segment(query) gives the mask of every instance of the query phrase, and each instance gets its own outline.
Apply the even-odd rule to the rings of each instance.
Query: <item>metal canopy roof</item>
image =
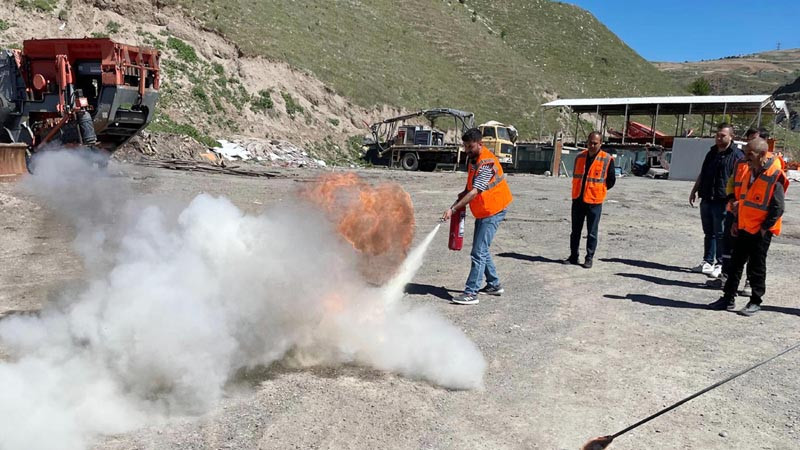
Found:
[[[544,108],[569,107],[576,113],[599,113],[603,115],[624,115],[627,109],[628,115],[645,115],[664,114],[721,114],[725,113],[742,114],[758,114],[759,111],[776,114],[782,111],[788,116],[788,112],[785,101],[775,101],[771,95],[725,95],[723,96],[679,96],[645,97],[603,98],[568,99],[561,99],[543,104]]]

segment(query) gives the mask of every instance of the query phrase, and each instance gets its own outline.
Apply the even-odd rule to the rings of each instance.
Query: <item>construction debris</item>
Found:
[[[256,177],[276,177],[281,175],[277,172],[269,171],[262,167],[255,165],[249,165],[246,167],[235,165],[231,166],[223,164],[218,165],[206,162],[176,159],[154,160],[144,159],[136,162],[140,165],[178,170],[236,175]]]
[[[245,175],[264,172],[264,167],[297,168],[319,168],[326,167],[326,162],[311,157],[304,149],[286,141],[251,138],[242,138],[229,141],[219,139],[220,146],[211,149],[189,137],[163,133],[154,134],[144,131],[127,145],[113,154],[117,160],[158,167],[166,167],[184,170],[198,170]],[[230,165],[229,161],[249,162],[247,170]]]
[[[137,163],[146,160],[168,160],[172,159],[188,161],[211,162],[203,155],[209,152],[208,148],[194,139],[186,136],[168,133],[152,133],[144,131],[137,136],[131,139],[129,143],[117,150],[112,156],[116,160]]]
[[[211,150],[227,160],[236,161],[256,161],[267,165],[279,167],[326,167],[326,162],[313,158],[303,149],[287,141],[261,139],[255,138],[242,138],[231,141],[219,140],[221,146]]]

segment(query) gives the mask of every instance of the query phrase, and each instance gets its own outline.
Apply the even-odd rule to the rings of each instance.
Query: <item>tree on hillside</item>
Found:
[[[709,81],[702,77],[700,77],[695,80],[689,85],[689,92],[695,95],[703,96],[711,94],[711,87]]]

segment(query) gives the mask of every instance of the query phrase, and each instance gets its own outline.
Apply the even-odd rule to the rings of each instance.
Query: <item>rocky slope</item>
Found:
[[[65,0],[67,1],[8,2],[0,12],[0,44],[7,48],[20,48],[22,40],[38,38],[109,36],[121,42],[157,47],[163,52],[161,96],[157,116],[149,128],[150,132],[188,137],[200,144],[177,152],[183,155],[195,155],[203,149],[217,144],[217,139],[237,139],[262,140],[266,146],[270,141],[289,141],[308,150],[315,158],[332,163],[349,161],[359,150],[362,135],[367,131],[365,124],[401,111],[390,107],[363,108],[355,105],[309,73],[293,68],[287,63],[256,56],[244,56],[236,44],[217,33],[205,30],[196,22],[165,2],[152,1]],[[175,145],[184,140],[163,138],[158,150],[168,155],[176,151],[162,148],[169,141]]]

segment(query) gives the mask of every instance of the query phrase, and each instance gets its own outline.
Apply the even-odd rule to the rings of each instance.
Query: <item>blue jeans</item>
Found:
[[[586,259],[593,259],[597,244],[597,240],[599,223],[602,213],[602,204],[587,204],[582,200],[578,199],[572,201],[571,214],[572,225],[570,237],[570,259],[577,260],[579,256],[579,249],[584,223],[586,221],[587,231],[587,240]]]
[[[466,282],[465,293],[474,294],[478,292],[482,278],[485,274],[487,285],[491,287],[499,287],[500,283],[489,249],[490,245],[499,226],[506,214],[505,210],[494,215],[481,219],[476,219],[471,254],[471,267],[469,275]]]
[[[725,212],[726,200],[709,200],[703,199],[700,204],[700,211],[701,219],[704,235],[704,261],[710,264],[721,264],[723,260],[724,248],[724,229],[726,210]]]

